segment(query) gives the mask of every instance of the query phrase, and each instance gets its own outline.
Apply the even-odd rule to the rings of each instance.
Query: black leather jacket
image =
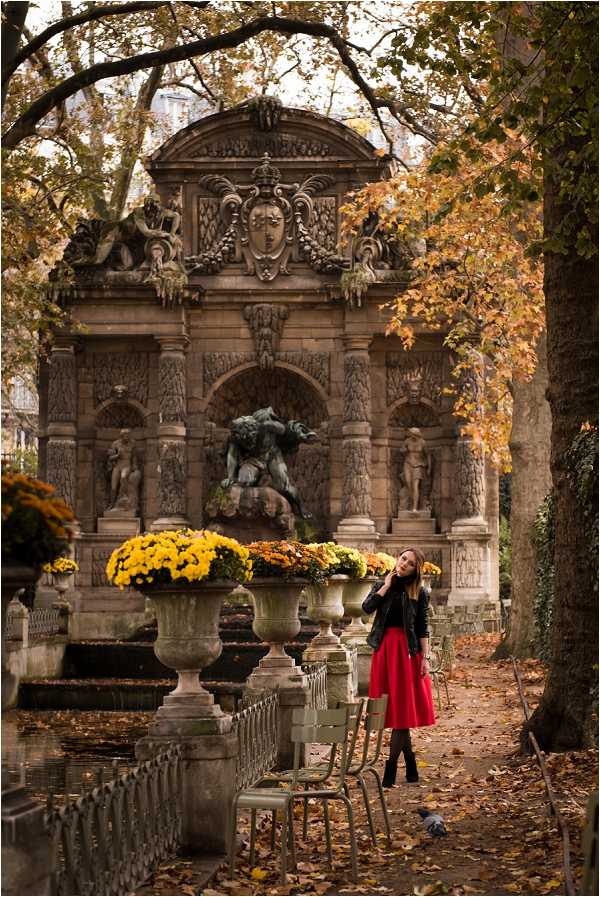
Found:
[[[381,644],[384,635],[386,618],[393,601],[398,600],[402,601],[402,607],[405,631],[408,643],[409,653],[413,655],[421,651],[420,639],[429,637],[427,622],[429,595],[425,589],[421,587],[417,601],[411,600],[408,596],[403,586],[392,586],[388,592],[383,596],[376,594],[385,581],[381,580],[374,584],[369,594],[362,604],[362,608],[365,614],[376,613],[372,628],[366,640],[369,645],[376,650]]]

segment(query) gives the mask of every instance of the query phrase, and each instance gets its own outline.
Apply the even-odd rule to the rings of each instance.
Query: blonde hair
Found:
[[[406,589],[408,595],[410,599],[416,601],[418,598],[422,583],[422,569],[425,562],[425,558],[423,554],[419,549],[412,547],[404,547],[400,549],[397,557],[400,557],[405,552],[410,551],[414,554],[415,560],[415,579],[411,582],[407,584]]]

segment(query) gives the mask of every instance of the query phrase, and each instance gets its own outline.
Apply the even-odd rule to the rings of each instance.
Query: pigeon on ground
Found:
[[[421,816],[424,825],[429,834],[433,837],[437,837],[446,836],[448,833],[445,827],[443,817],[439,814],[433,812],[422,808],[417,811]]]

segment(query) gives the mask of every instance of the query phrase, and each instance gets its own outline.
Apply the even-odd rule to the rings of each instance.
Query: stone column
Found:
[[[482,450],[467,436],[458,432],[456,442],[455,469],[456,507],[455,518],[448,536],[451,546],[451,588],[447,605],[471,604],[488,601],[490,596],[491,573],[490,568],[490,534],[485,517],[486,507],[485,476],[485,460]],[[474,360],[473,367],[463,373],[458,387],[462,395],[466,394],[476,402],[480,402],[480,386],[483,361],[479,355]]]
[[[75,355],[76,339],[68,338],[57,338],[51,352],[49,363],[48,398],[48,433],[46,475],[47,481],[54,486],[57,494],[76,512],[76,490],[77,432],[76,428],[77,416],[77,375]]]
[[[151,525],[151,530],[158,531],[189,526],[186,513],[187,463],[186,428],[187,407],[186,370],[185,352],[189,341],[186,336],[157,337],[160,347],[159,370],[159,423],[158,427],[159,507],[159,516]]]
[[[369,349],[370,336],[347,336],[344,340],[344,420],[342,429],[344,478],[342,512],[343,516],[334,535],[336,540],[345,545],[361,547],[374,547],[378,537],[371,515],[371,423],[371,387]]]

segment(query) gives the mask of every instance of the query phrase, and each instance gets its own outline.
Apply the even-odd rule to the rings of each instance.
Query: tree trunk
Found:
[[[546,251],[544,285],[547,318],[549,397],[552,419],[551,468],[556,507],[555,538],[555,592],[549,673],[541,702],[522,732],[523,747],[527,747],[527,730],[531,729],[544,751],[565,751],[589,746],[593,705],[591,689],[596,679],[593,664],[597,663],[598,627],[598,594],[595,590],[595,574],[590,559],[589,535],[582,523],[582,515],[573,485],[569,479],[565,456],[583,422],[595,420],[598,414],[597,353],[598,295],[597,258],[581,258],[572,244],[566,253]],[[589,224],[573,201],[560,197],[560,189],[569,198],[572,184],[561,183],[566,174],[563,164],[569,152],[581,152],[581,141],[564,128],[556,129],[555,146],[549,147],[545,158],[544,229],[547,237],[553,235],[568,213],[579,214],[578,228]],[[590,43],[596,40],[590,33]]]
[[[29,7],[29,2],[7,2],[2,4],[3,21],[1,31],[1,56],[3,69],[12,63],[19,48]],[[1,104],[3,109],[9,84],[3,78]]]
[[[148,126],[148,115],[154,97],[160,85],[165,66],[157,66],[151,69],[147,77],[140,88],[135,104],[134,121],[132,128],[132,139],[122,150],[120,162],[113,179],[113,187],[109,204],[111,218],[119,219],[123,216],[130,188],[136,162],[142,153],[144,139]]]
[[[513,405],[510,447],[512,460],[511,507],[512,580],[510,626],[507,635],[494,654],[494,660],[513,655],[519,658],[533,657],[535,636],[534,613],[536,553],[532,538],[532,528],[538,508],[551,488],[550,455],[551,416],[546,394],[548,379],[546,352],[546,334],[542,333],[537,346],[538,364],[531,382],[513,382]]]

